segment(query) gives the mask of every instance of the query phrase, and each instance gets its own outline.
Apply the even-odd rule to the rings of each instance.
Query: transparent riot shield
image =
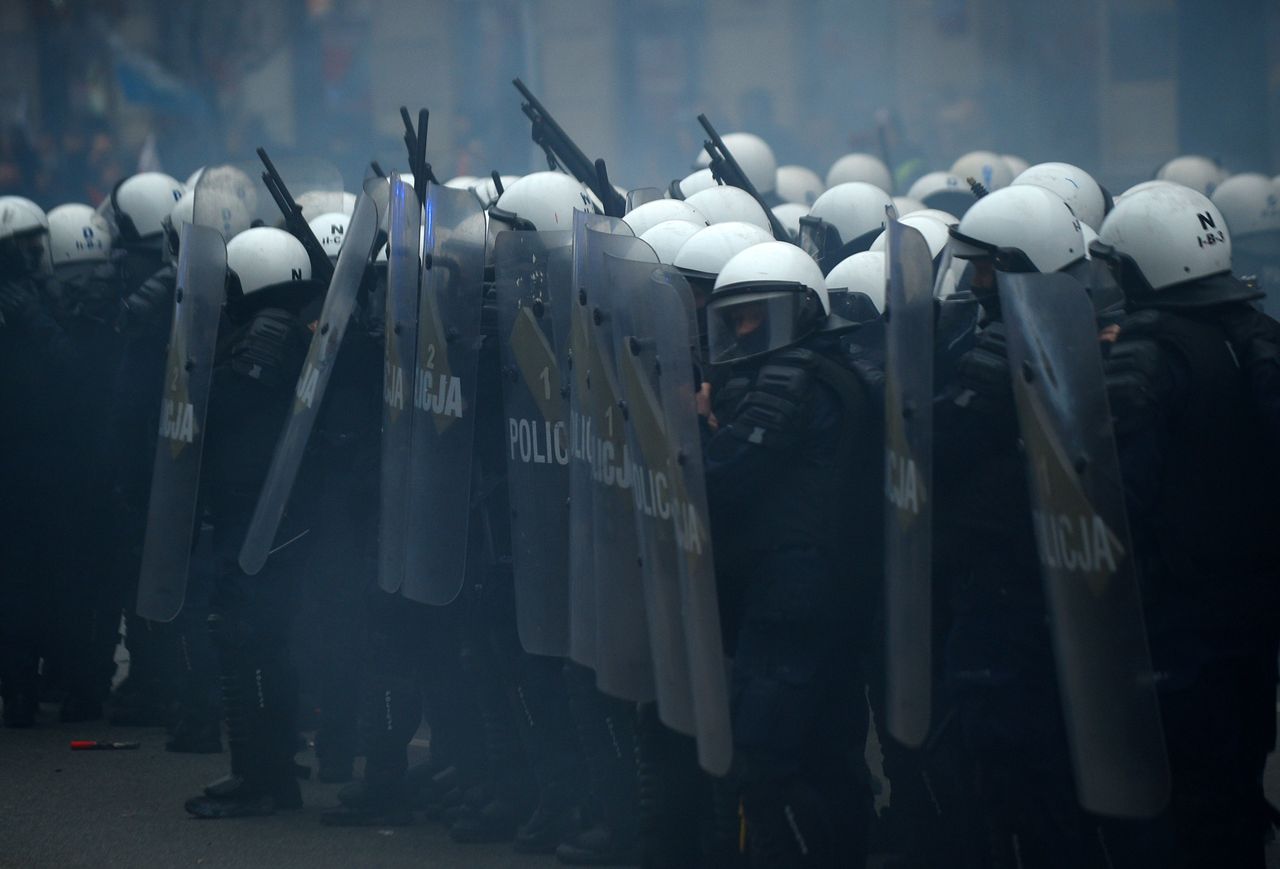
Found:
[[[412,434],[408,470],[404,580],[400,593],[413,600],[434,605],[449,605],[462,588],[466,563],[474,441],[480,347],[486,237],[484,211],[470,192],[431,184],[425,204],[424,269],[419,296],[417,345],[412,398]],[[487,401],[500,401],[497,395],[483,397]]]
[[[386,321],[384,333],[384,371],[380,471],[379,586],[388,593],[399,592],[404,581],[408,526],[406,507],[408,500],[410,450],[412,442],[412,381],[417,348],[421,264],[420,249],[423,211],[412,186],[394,173],[390,178],[388,209],[385,221],[388,238]]]
[[[617,373],[617,354],[612,321],[616,309],[630,305],[629,286],[612,284],[606,269],[608,256],[657,263],[656,255],[645,243],[633,237],[588,229],[584,233],[586,256],[579,308],[590,337],[587,344],[582,438],[590,467],[593,580],[595,590],[597,687],[603,692],[635,703],[655,698],[642,577],[638,560],[639,542],[635,522],[630,460]],[[575,366],[584,358],[575,352]]]
[[[931,623],[932,460],[933,332],[934,326],[932,264],[928,247],[920,232],[892,218],[886,228],[885,482],[886,719],[889,732],[905,745],[918,746],[926,739],[930,725],[932,676]]]
[[[615,307],[613,319],[617,366],[631,460],[632,496],[640,552],[649,639],[659,717],[668,727],[696,738],[701,766],[713,774],[726,775],[732,756],[728,690],[708,518],[697,407],[698,384],[694,378],[696,321],[692,293],[681,275],[670,267],[606,257],[608,279],[624,301]]]
[[[216,229],[226,241],[243,231],[254,226],[284,227],[284,216],[263,179],[264,165],[260,161],[206,167],[196,184],[193,206],[193,223]],[[308,209],[316,214],[342,210],[343,183],[341,175],[334,166],[324,161],[310,158],[291,158],[274,161],[276,168],[294,200],[305,198]]]
[[[137,600],[137,614],[154,621],[171,621],[181,610],[184,602],[196,517],[198,490],[208,402],[220,315],[225,296],[226,256],[224,241],[216,230],[196,225],[184,225],[181,229],[174,307],[161,404],[159,437],[156,446]]]
[[[523,648],[533,654],[567,657],[569,647],[568,545],[569,541],[569,431],[555,338],[555,305],[549,282],[552,250],[570,251],[572,232],[503,232],[496,241],[495,290],[500,346],[517,629]]]
[[[998,280],[1001,307],[1008,330],[1009,362],[1026,459],[1037,545],[1046,592],[1065,719],[1081,806],[1097,814],[1128,818],[1154,817],[1169,797],[1169,771],[1117,454],[1104,381],[1093,306],[1084,288],[1072,277],[1061,274],[1000,274]]]
[[[270,554],[331,375],[344,334],[356,304],[358,290],[379,237],[377,215],[368,195],[360,195],[348,227],[346,238],[325,297],[319,320],[313,332],[307,356],[295,387],[295,397],[279,439],[238,558],[241,569],[252,576],[259,572]]]
[[[556,305],[553,321],[556,328],[557,354],[562,361],[562,369],[571,373],[564,378],[569,394],[570,444],[570,658],[581,665],[596,669],[596,606],[594,553],[594,526],[592,508],[592,467],[588,450],[592,442],[586,435],[586,427],[590,420],[587,385],[593,336],[584,284],[587,270],[587,231],[589,227],[635,238],[630,229],[622,220],[575,210],[569,280],[564,286],[553,256],[551,288],[553,300],[557,299],[563,285],[568,305]],[[560,319],[567,308],[567,321],[561,325]]]

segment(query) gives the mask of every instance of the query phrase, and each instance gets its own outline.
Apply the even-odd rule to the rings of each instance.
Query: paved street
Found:
[[[435,869],[544,869],[560,865],[553,859],[514,855],[507,846],[462,846],[452,843],[442,825],[424,823],[396,829],[330,829],[319,825],[320,810],[335,805],[338,786],[302,782],[306,809],[273,817],[232,821],[200,821],[189,818],[182,808],[183,799],[198,792],[199,786],[226,773],[226,755],[175,755],[163,751],[163,729],[109,727],[101,722],[85,725],[55,725],[56,707],[44,706],[44,724],[32,730],[0,730],[0,868],[43,869],[47,867],[238,867],[305,867],[311,869],[334,867],[431,867]],[[69,740],[84,739],[142,742],[137,751],[70,752]]]
[[[42,725],[30,730],[0,730],[0,869],[44,869],[48,867],[236,867],[240,869],[298,869],[422,867],[437,869],[547,869],[561,865],[553,859],[515,855],[507,846],[463,846],[452,843],[441,825],[421,822],[408,828],[332,829],[319,825],[319,811],[336,804],[337,785],[302,782],[305,809],[272,817],[231,821],[200,821],[189,818],[182,809],[183,800],[226,771],[226,755],[175,755],[163,751],[163,729],[108,727],[103,721],[85,725],[56,725],[56,707],[45,705]],[[140,750],[72,752],[68,744],[73,738],[141,742]],[[1280,766],[1273,762],[1268,771],[1268,792],[1274,802],[1280,797]],[[1269,869],[1280,869],[1280,853],[1273,847],[1268,862]],[[299,762],[312,760],[307,754],[298,754]]]

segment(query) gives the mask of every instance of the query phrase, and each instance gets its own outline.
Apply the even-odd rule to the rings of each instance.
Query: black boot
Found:
[[[476,811],[463,811],[450,827],[450,838],[459,843],[487,843],[512,841],[521,820],[529,816],[535,800],[535,789],[518,736],[513,715],[495,671],[487,667],[480,671],[479,693],[481,725],[484,733],[489,773],[488,801]]]
[[[656,704],[649,703],[640,706],[638,728],[639,835],[642,867],[699,866],[700,847],[699,832],[700,813],[706,806],[700,798],[705,785],[697,761],[696,747],[692,739],[669,730],[659,719]]]
[[[408,806],[406,789],[407,747],[421,721],[421,697],[413,677],[404,675],[373,674],[367,687],[364,719],[367,725],[365,778],[360,787],[349,785],[339,794],[341,806],[322,812],[321,823],[328,826],[400,826],[412,823],[413,818]]]
[[[555,852],[559,860],[570,865],[638,865],[638,789],[636,759],[635,711],[632,704],[605,697],[595,687],[593,673],[579,666],[566,663],[566,682],[569,692],[570,706],[579,735],[598,818],[592,826],[560,845]]]
[[[213,614],[208,621],[222,664],[221,682],[232,773],[206,787],[203,794],[186,801],[186,810],[197,817],[209,819],[271,815],[278,810],[301,809],[302,802],[293,762],[297,736],[294,727],[297,692],[296,677],[283,659],[284,649],[262,650],[256,657],[243,647],[244,634],[226,625],[221,617]]]
[[[749,864],[752,869],[829,869],[836,866],[835,833],[828,807],[819,792],[799,779],[781,781],[760,782],[743,789],[742,802],[747,838]]]

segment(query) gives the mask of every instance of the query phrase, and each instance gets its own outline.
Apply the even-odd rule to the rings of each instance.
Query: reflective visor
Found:
[[[710,362],[714,365],[731,363],[767,353],[793,343],[797,340],[805,298],[803,290],[798,284],[785,288],[718,294],[712,298],[707,307],[707,322]]]

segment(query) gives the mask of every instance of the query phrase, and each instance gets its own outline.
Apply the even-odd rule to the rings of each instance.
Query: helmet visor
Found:
[[[710,363],[714,365],[727,364],[755,357],[790,345],[803,336],[802,331],[810,317],[806,315],[805,296],[800,286],[790,289],[773,289],[765,291],[734,293],[712,297],[707,308],[707,324]]]

